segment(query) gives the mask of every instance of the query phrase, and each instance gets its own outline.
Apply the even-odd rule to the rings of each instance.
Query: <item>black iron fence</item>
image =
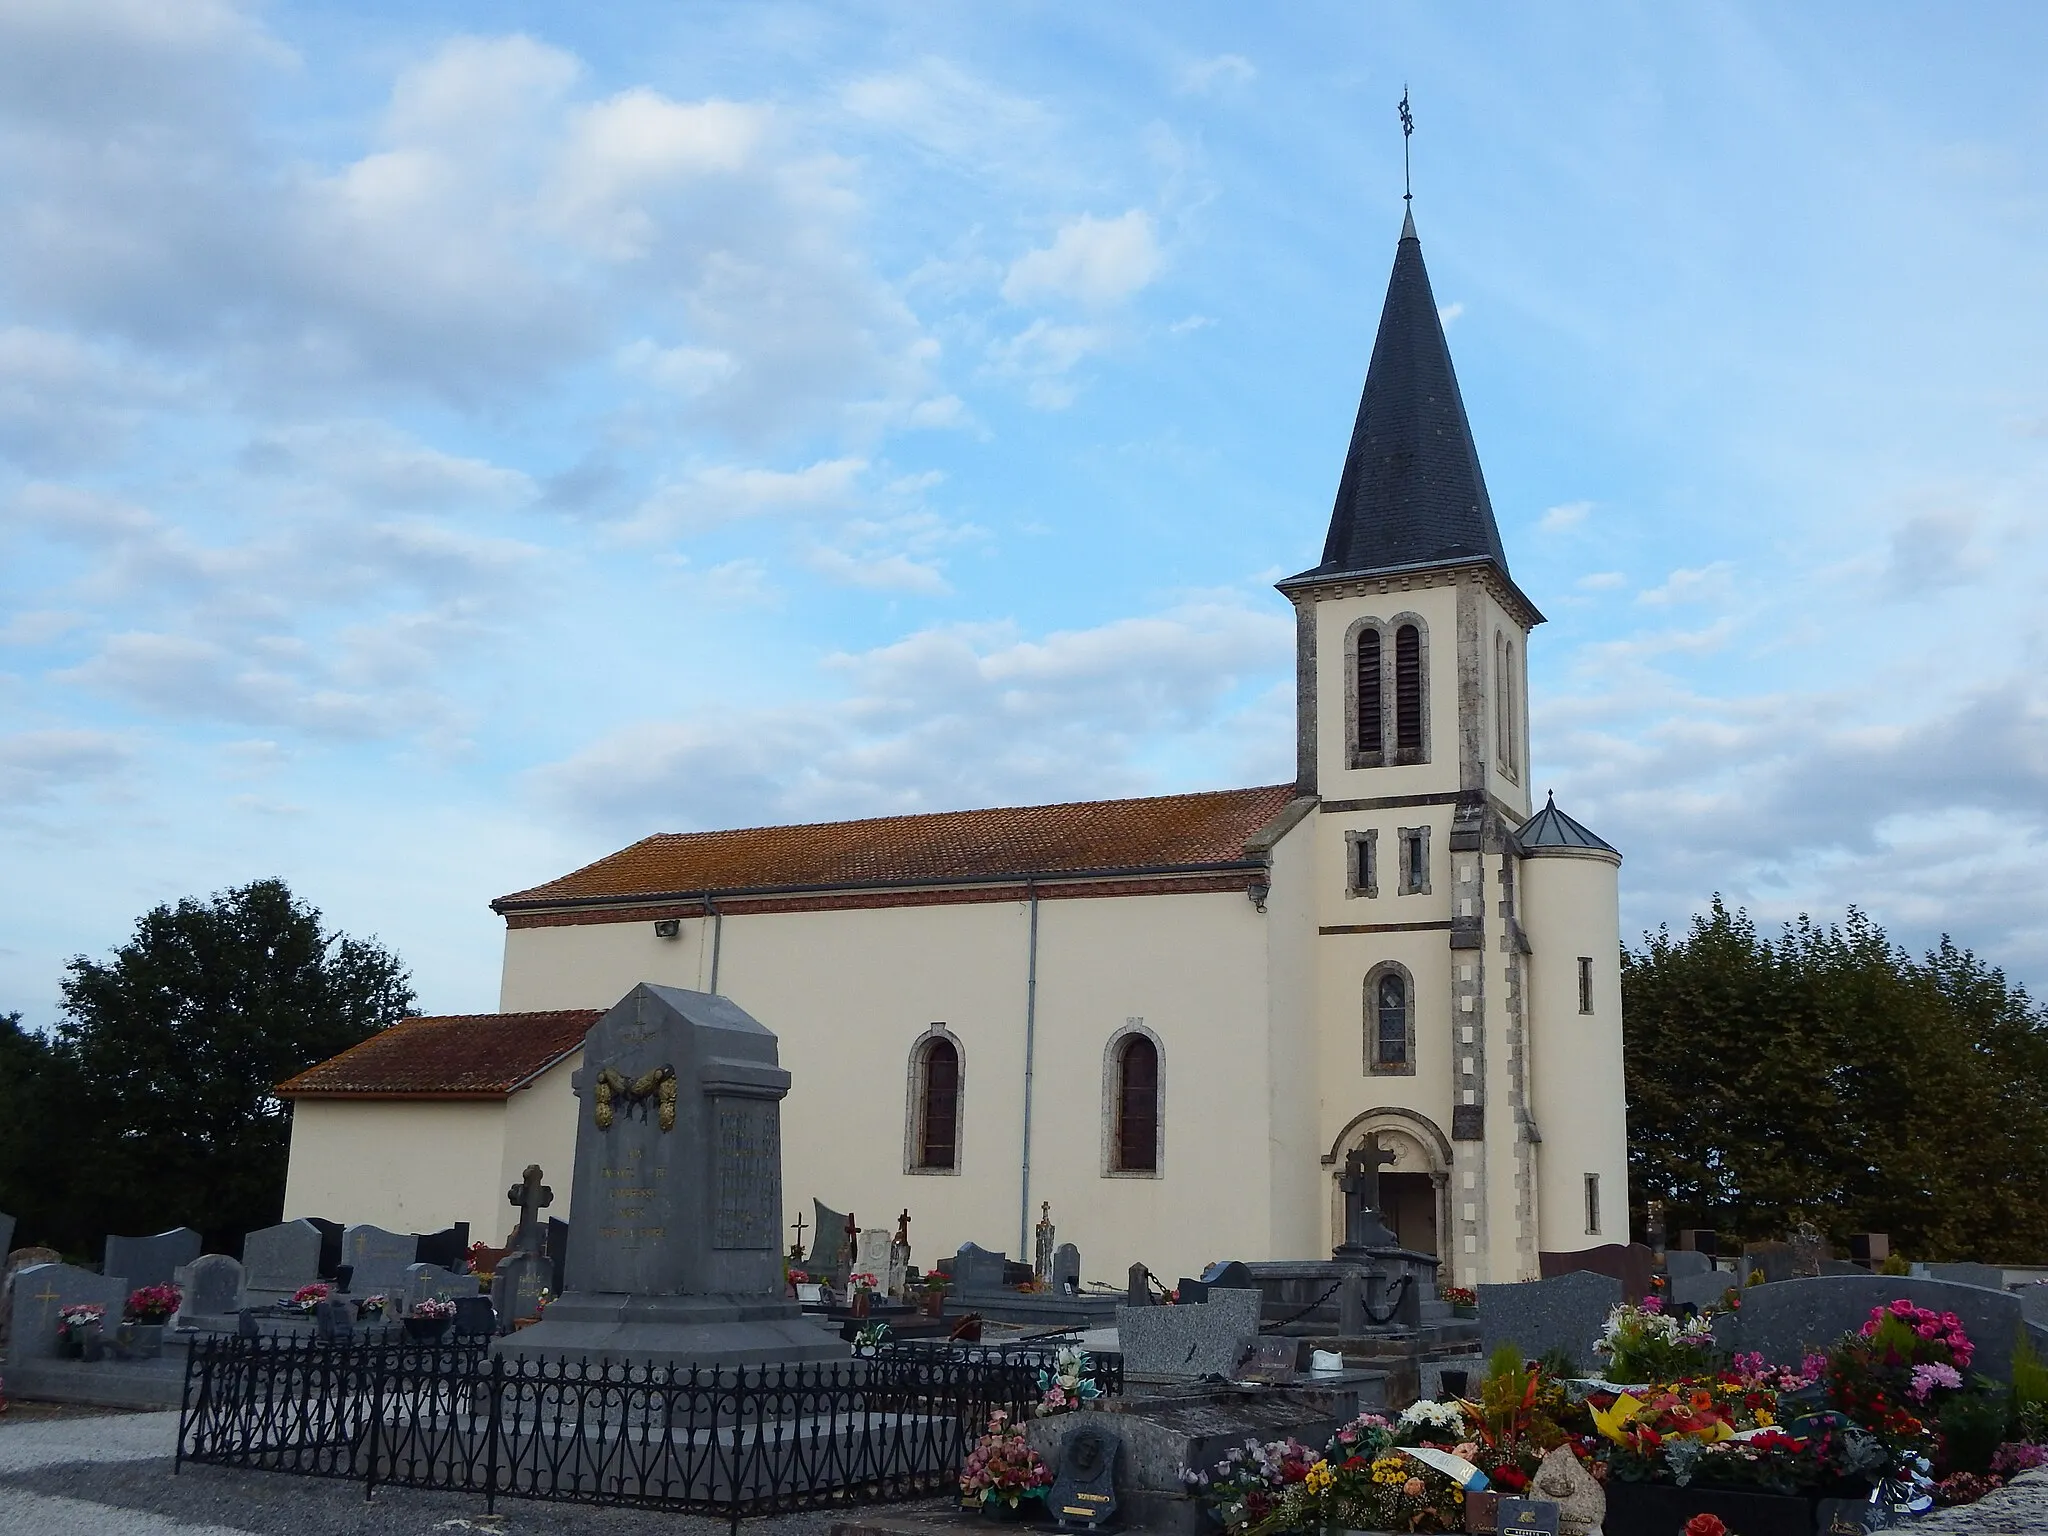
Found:
[[[362,1481],[367,1497],[380,1483],[476,1493],[492,1508],[499,1497],[632,1505],[740,1518],[825,1506],[920,1498],[952,1490],[959,1466],[995,1411],[1028,1417],[1053,1354],[1040,1348],[969,1358],[893,1348],[847,1362],[756,1369],[672,1368],[524,1359],[471,1344],[445,1346],[224,1337],[194,1342],[188,1360],[177,1460]],[[1109,1355],[1092,1361],[1105,1392],[1121,1387],[1121,1358]]]

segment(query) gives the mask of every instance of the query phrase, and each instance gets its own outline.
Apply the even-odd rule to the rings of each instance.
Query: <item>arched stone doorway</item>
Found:
[[[1384,1220],[1404,1247],[1435,1256],[1448,1264],[1443,1235],[1450,1231],[1450,1148],[1448,1140],[1429,1118],[1413,1111],[1391,1107],[1367,1111],[1353,1119],[1339,1134],[1324,1162],[1329,1174],[1331,1247],[1342,1243],[1344,1235],[1344,1196],[1338,1183],[1348,1154],[1373,1140],[1395,1156],[1393,1162],[1382,1167],[1380,1181]]]

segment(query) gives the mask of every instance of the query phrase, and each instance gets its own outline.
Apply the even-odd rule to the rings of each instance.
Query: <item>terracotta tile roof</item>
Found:
[[[843,822],[652,836],[560,878],[497,899],[494,910],[690,894],[983,881],[1032,875],[1085,875],[1127,870],[1192,869],[1246,861],[1246,843],[1295,797],[1293,785],[1275,785],[1159,797],[925,814]]]
[[[573,1009],[554,1011],[408,1018],[277,1086],[283,1098],[369,1097],[502,1098],[575,1050],[604,1010]]]

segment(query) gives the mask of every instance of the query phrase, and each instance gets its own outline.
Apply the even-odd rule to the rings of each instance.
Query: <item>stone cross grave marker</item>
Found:
[[[341,1265],[352,1268],[347,1293],[353,1297],[381,1293],[395,1297],[404,1293],[407,1268],[417,1262],[417,1236],[392,1232],[370,1224],[355,1224],[345,1229]]]
[[[60,1312],[66,1307],[79,1304],[98,1305],[104,1309],[103,1329],[110,1333],[118,1325],[129,1289],[123,1277],[100,1275],[58,1262],[25,1268],[16,1275],[16,1305],[10,1347],[10,1359],[57,1358],[61,1352],[57,1329]]]
[[[791,1224],[795,1237],[789,1256],[794,1266],[801,1267],[805,1257],[803,1237],[807,1225],[800,1211],[795,1221]]]
[[[1059,1245],[1054,1252],[1050,1276],[1051,1289],[1056,1293],[1078,1293],[1081,1282],[1081,1263],[1078,1247],[1070,1242]]]
[[[202,1256],[179,1270],[175,1280],[182,1294],[175,1320],[181,1324],[196,1318],[222,1319],[235,1313],[241,1304],[243,1268],[239,1261],[227,1255],[212,1254]]]
[[[1349,1153],[1340,1185],[1345,1197],[1346,1235],[1341,1251],[1355,1251],[1378,1247],[1399,1247],[1398,1237],[1384,1226],[1380,1213],[1379,1169],[1398,1160],[1399,1155],[1385,1148],[1375,1139]]]
[[[536,1164],[529,1164],[523,1171],[521,1183],[513,1186],[507,1191],[507,1201],[521,1212],[513,1237],[512,1248],[519,1253],[538,1254],[543,1253],[545,1233],[539,1213],[553,1203],[554,1195],[551,1188],[542,1183],[542,1168]]]
[[[263,1304],[286,1298],[318,1277],[321,1234],[311,1222],[296,1220],[249,1232],[243,1242],[243,1277],[250,1304]]]
[[[1796,1226],[1790,1238],[1791,1262],[1791,1278],[1817,1278],[1823,1271],[1823,1264],[1830,1257],[1827,1243],[1819,1231],[1812,1224],[1803,1222]]]
[[[185,1226],[146,1237],[108,1236],[102,1268],[104,1275],[126,1279],[131,1291],[145,1286],[172,1283],[175,1270],[198,1259],[202,1249],[202,1234]]]

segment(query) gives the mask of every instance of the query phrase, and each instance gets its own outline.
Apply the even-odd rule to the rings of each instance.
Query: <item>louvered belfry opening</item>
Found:
[[[1158,1090],[1158,1059],[1156,1045],[1142,1034],[1128,1037],[1119,1049],[1118,1072],[1119,1085],[1117,1139],[1119,1171],[1157,1171]]]
[[[1383,752],[1382,653],[1381,637],[1377,629],[1367,627],[1359,634],[1357,655],[1358,725],[1357,747],[1362,753]]]
[[[1408,623],[1397,630],[1395,640],[1396,749],[1403,753],[1419,753],[1422,748],[1422,685],[1419,629]]]
[[[927,1047],[921,1064],[923,1099],[923,1110],[920,1129],[919,1167],[948,1169],[956,1167],[959,1093],[959,1065],[957,1051],[949,1041],[938,1038]]]

